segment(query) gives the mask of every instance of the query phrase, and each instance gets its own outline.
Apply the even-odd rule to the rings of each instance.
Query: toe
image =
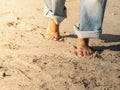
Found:
[[[90,56],[90,52],[88,51],[86,51],[86,56]]]
[[[47,32],[46,37],[48,40],[52,40],[57,41],[59,39],[59,35],[56,33],[48,33]]]
[[[93,52],[91,48],[87,47],[77,47],[77,55],[81,57],[82,56],[89,56],[93,54]]]
[[[77,54],[79,57],[83,57],[84,56],[83,53],[79,53]]]
[[[90,47],[89,55],[90,54],[91,56],[94,52]]]
[[[86,49],[85,51],[84,49],[83,56],[88,56]]]
[[[77,48],[77,55],[80,57],[84,56],[83,51],[79,48]]]

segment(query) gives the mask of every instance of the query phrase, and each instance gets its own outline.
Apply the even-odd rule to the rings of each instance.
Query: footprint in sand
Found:
[[[11,21],[6,23],[8,27],[13,27],[17,28],[18,23],[19,25],[19,20],[21,20],[21,18],[20,17],[16,17],[16,20],[18,21]]]
[[[12,22],[8,22],[7,25],[9,27],[13,27],[11,26],[15,27],[19,24],[13,21]]]
[[[4,45],[4,47],[6,47],[12,50],[18,50],[22,47],[21,46],[11,42],[9,43]]]

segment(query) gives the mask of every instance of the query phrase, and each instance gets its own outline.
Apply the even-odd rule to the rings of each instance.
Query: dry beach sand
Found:
[[[79,22],[78,18],[79,14],[79,0],[67,0],[66,5],[68,8],[68,18],[64,20],[60,28],[62,39],[60,42],[49,41],[45,39],[45,33],[48,21],[48,19],[43,16],[43,0],[0,0],[0,90],[120,90],[120,0],[108,0],[105,17],[103,27],[103,34],[100,39],[91,39],[90,44],[96,51],[93,56],[80,58],[75,55],[76,49],[76,36],[73,30],[74,23]]]

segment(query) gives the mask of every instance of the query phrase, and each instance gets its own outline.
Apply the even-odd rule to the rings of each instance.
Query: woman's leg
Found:
[[[65,5],[65,1],[67,0],[44,0],[45,2],[45,6],[44,15],[48,17],[49,17],[48,29],[46,34],[46,38],[50,40],[58,40],[59,38],[59,25],[64,19],[65,17],[66,19],[66,9],[64,5]]]
[[[93,54],[93,52],[89,46],[89,38],[99,38],[100,35],[102,31],[102,26],[104,14],[106,4],[106,0],[81,0],[81,9],[80,14],[81,12],[80,19],[80,23],[79,25],[75,25],[75,31],[78,37],[77,48],[78,57],[79,56],[88,56],[92,54]]]

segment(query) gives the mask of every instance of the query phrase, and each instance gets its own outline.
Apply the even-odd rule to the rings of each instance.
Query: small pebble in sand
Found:
[[[111,14],[114,16],[117,14],[114,12]]]
[[[6,76],[6,73],[3,71],[1,71],[0,74],[0,78],[2,78]]]

